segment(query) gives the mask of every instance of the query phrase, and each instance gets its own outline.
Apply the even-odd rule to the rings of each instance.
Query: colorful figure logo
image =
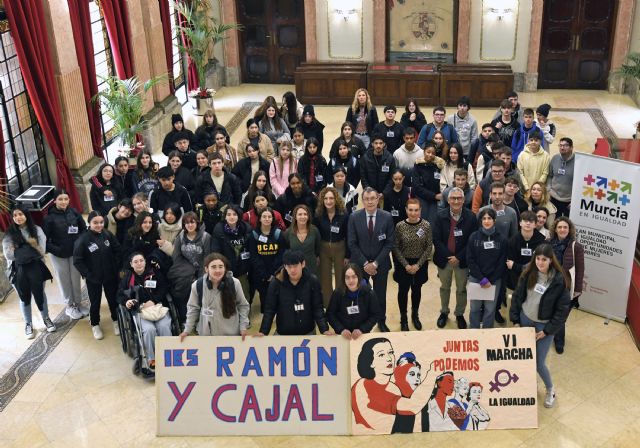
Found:
[[[584,197],[595,198],[599,200],[605,200],[620,205],[625,206],[631,203],[632,184],[629,182],[621,181],[619,182],[615,179],[610,179],[606,177],[596,175],[595,178],[590,172],[583,180],[583,190],[582,194]]]

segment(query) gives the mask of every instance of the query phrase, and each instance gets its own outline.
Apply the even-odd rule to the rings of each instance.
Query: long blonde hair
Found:
[[[289,148],[290,154],[288,158],[289,164],[289,174],[293,173],[297,171],[297,160],[292,150],[292,145],[291,141],[286,140],[281,142],[279,146],[279,150],[281,151],[283,147]],[[284,163],[281,155],[279,155],[272,160],[276,169],[276,176],[278,173],[278,166],[280,171],[280,176],[282,176],[284,169]],[[277,166],[275,163],[277,158]]]
[[[365,112],[367,112],[372,109],[373,106],[371,100],[369,93],[366,88],[358,88],[355,93],[353,102],[351,106],[352,111],[354,114],[358,111],[360,106],[358,100],[358,95],[361,91],[365,93],[367,98],[365,108]]]
[[[542,183],[543,182],[535,181],[530,187],[526,194],[525,199],[529,204],[533,204],[531,196],[531,190],[534,185],[539,185],[542,191],[540,200],[537,205],[540,206],[544,206],[550,202],[550,196],[546,187],[546,184]]]

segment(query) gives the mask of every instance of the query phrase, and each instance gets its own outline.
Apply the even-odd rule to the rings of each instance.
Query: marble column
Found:
[[[470,52],[469,45],[471,22],[471,0],[459,0],[458,11],[458,27],[457,32],[458,36],[457,40],[456,57],[456,62],[460,64],[465,64],[469,63],[469,58]]]
[[[538,69],[540,45],[542,32],[543,10],[543,0],[533,0],[531,18],[529,45],[529,50],[527,64],[527,70],[524,76],[524,83],[523,90],[529,92],[536,91],[538,82]]]
[[[317,61],[317,43],[316,9],[317,7],[316,0],[306,0],[304,4],[305,24],[305,34],[306,56],[306,61],[311,62]]]
[[[162,23],[160,15],[159,4],[157,0],[141,0],[142,23],[147,45],[150,74],[151,77],[162,76],[167,76],[168,72],[173,67],[167,67],[163,29]],[[168,76],[167,81],[159,84],[153,87],[153,100],[156,102],[163,102],[170,94]]]
[[[143,9],[141,3],[147,0],[128,0],[127,4],[129,11],[130,35],[133,51],[134,73],[142,84],[153,76],[152,71],[147,42],[145,21],[149,22],[149,18],[144,18]],[[154,106],[154,98],[152,94],[145,95],[143,111],[147,114]]]
[[[386,62],[387,55],[386,54],[386,19],[387,9],[386,0],[373,0],[373,36],[374,62],[378,63],[382,62]]]
[[[225,85],[232,86],[236,86],[240,84],[240,72],[239,35],[238,30],[234,29],[227,32],[228,38],[223,41],[225,76],[226,80]],[[221,19],[223,23],[238,23],[235,0],[220,0],[221,8]]]

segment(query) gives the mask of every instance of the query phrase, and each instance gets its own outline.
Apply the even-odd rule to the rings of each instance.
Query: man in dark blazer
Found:
[[[353,213],[348,223],[348,243],[351,254],[351,261],[363,267],[367,279],[372,278],[374,291],[380,303],[381,314],[378,320],[378,326],[381,332],[388,332],[390,328],[386,327],[386,297],[388,273],[391,267],[389,255],[393,247],[394,241],[394,226],[392,217],[390,213],[378,208],[379,196],[378,192],[370,187],[366,187],[362,194],[364,208]]]

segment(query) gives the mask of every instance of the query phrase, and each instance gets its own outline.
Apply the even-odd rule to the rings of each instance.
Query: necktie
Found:
[[[374,230],[373,215],[369,215],[368,230],[370,238],[373,234]]]

